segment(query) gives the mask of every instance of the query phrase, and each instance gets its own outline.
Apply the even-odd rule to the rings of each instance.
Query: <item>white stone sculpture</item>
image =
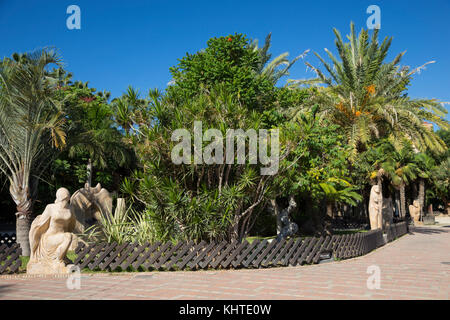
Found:
[[[373,185],[371,189],[370,195],[369,206],[368,211],[369,209],[369,217],[371,229],[372,230],[378,229],[382,227],[382,217],[379,210],[379,205],[383,205],[380,202],[381,197],[380,192],[378,185]]]
[[[72,232],[75,225],[75,217],[72,212],[69,204],[70,194],[66,188],[61,188],[57,190],[55,203],[47,205],[43,213],[35,218],[31,225],[29,234],[31,255],[27,267],[27,274],[51,274],[68,273],[70,266],[66,266],[64,259],[69,248],[76,239]]]
[[[76,223],[74,232],[78,234],[83,232],[88,228],[94,225],[99,225],[101,220],[102,215],[112,215],[112,195],[98,183],[95,187],[90,187],[87,182],[84,187],[76,191],[72,196],[70,200],[70,204],[75,215]]]
[[[409,211],[411,218],[414,222],[415,225],[418,225],[420,221],[420,204],[418,200],[414,200],[412,205],[409,206]]]

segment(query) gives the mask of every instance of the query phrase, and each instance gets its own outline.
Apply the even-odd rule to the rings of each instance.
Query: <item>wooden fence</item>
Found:
[[[20,244],[15,243],[9,246],[6,244],[0,244],[0,274],[6,274],[17,273],[21,265],[21,261],[20,257],[22,252],[22,250],[19,245]]]
[[[225,242],[216,243],[212,242],[208,243],[203,241],[197,244],[192,241],[174,243],[170,242],[149,244],[126,243],[122,244],[112,243],[93,244],[88,246],[80,244],[75,252],[77,256],[74,263],[82,269],[115,271],[126,270],[140,270],[144,271],[161,270],[187,270],[230,268],[255,268],[309,264],[316,264],[328,258],[345,259],[363,255],[385,244],[385,239],[381,230],[375,230],[367,232],[316,238],[310,237],[277,241],[259,240],[229,243]],[[391,241],[407,232],[406,223],[401,223],[390,228],[387,239]]]
[[[407,233],[408,231],[408,226],[406,222],[402,222],[398,223],[392,224],[391,225],[386,231],[387,238],[387,242],[390,242],[399,237]]]
[[[73,262],[82,269],[115,271],[128,270],[150,271],[155,270],[189,270],[239,268],[258,268],[282,266],[293,266],[307,264],[316,264],[328,259],[347,259],[363,255],[406,233],[407,229],[406,223],[402,222],[391,226],[384,237],[381,230],[376,230],[350,234],[321,237],[294,238],[280,240],[259,240],[239,242],[205,242],[195,243],[191,241],[174,243],[170,242],[147,243],[142,245],[135,243],[94,243],[90,245],[79,244],[75,251],[76,258]],[[6,273],[17,272],[20,265],[20,247],[16,244],[9,246],[3,243],[0,247],[0,273]]]
[[[5,244],[8,246],[11,246],[16,243],[16,235],[14,234],[0,233],[0,245]]]

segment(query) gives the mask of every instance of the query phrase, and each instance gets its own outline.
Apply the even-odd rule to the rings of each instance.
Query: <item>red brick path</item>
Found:
[[[115,274],[82,274],[80,290],[69,290],[66,286],[66,279],[50,277],[40,278],[28,278],[24,275],[0,276],[0,300],[7,299],[449,299],[450,291],[450,227],[420,227],[412,230],[413,234],[409,234],[365,256],[349,260],[308,266],[287,267],[253,270],[200,271],[194,272],[162,272]],[[366,285],[368,276],[367,267],[372,265],[379,266],[381,273],[380,289],[369,290]]]

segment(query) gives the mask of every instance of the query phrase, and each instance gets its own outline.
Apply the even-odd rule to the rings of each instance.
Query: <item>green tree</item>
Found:
[[[308,214],[313,221],[316,231],[330,233],[328,220],[326,213],[332,216],[330,212],[336,203],[346,203],[353,204],[355,200],[359,200],[360,196],[355,192],[356,188],[350,184],[350,173],[348,169],[348,161],[349,149],[345,144],[344,137],[340,132],[340,127],[329,122],[321,123],[317,113],[317,108],[313,108],[312,112],[297,113],[286,125],[288,129],[285,134],[289,136],[284,143],[292,146],[289,154],[280,164],[280,173],[275,180],[273,190],[273,196],[278,201],[293,196],[300,202],[309,205],[303,206],[303,215]],[[326,210],[314,207],[325,201]]]
[[[170,68],[173,79],[172,84],[166,89],[172,98],[187,99],[208,91],[221,84],[225,87],[227,91],[235,95],[239,102],[245,105],[249,108],[263,110],[272,104],[274,87],[272,79],[258,75],[263,62],[258,50],[255,50],[249,39],[245,35],[237,34],[221,37],[208,39],[207,48],[194,54],[188,54],[179,61],[178,65]]]
[[[450,190],[450,174],[449,176],[450,168],[450,156],[444,160],[437,166],[434,167],[431,173],[431,180],[433,188],[434,194],[438,199],[442,201],[444,205],[444,211],[446,214],[450,214],[450,196],[449,198]]]
[[[0,169],[8,178],[10,185],[10,194],[17,207],[16,219],[17,241],[21,246],[23,255],[28,256],[30,252],[28,236],[39,179],[49,163],[54,153],[48,147],[62,148],[65,144],[64,120],[60,102],[57,98],[57,78],[50,68],[51,65],[60,66],[60,60],[53,50],[44,49],[33,53],[19,54],[14,54],[12,59],[8,58],[3,59],[0,64]]]
[[[220,130],[222,137],[226,137],[226,131],[230,128],[259,129],[261,125],[261,115],[241,105],[235,97],[227,91],[226,86],[220,86],[208,93],[179,103],[174,103],[170,97],[153,95],[149,100],[150,104],[146,108],[147,126],[139,125],[134,140],[137,154],[142,167],[135,173],[133,181],[126,182],[123,189],[129,193],[138,203],[143,205],[144,213],[149,216],[160,240],[175,239],[242,239],[248,234],[258,210],[267,200],[267,194],[270,181],[273,177],[269,175],[260,175],[261,164],[251,164],[246,153],[244,163],[239,163],[235,152],[233,163],[195,163],[193,160],[195,152],[201,152],[211,143],[203,141],[200,151],[196,146],[189,157],[190,163],[174,164],[171,155],[178,141],[172,141],[172,134],[176,129],[185,128],[192,132],[195,121],[202,121],[202,137],[209,128]],[[223,155],[225,155],[226,142],[222,140]],[[143,112],[137,112],[139,121],[143,121],[142,116]]]
[[[48,184],[41,184],[39,192],[41,203],[48,203],[56,190],[63,186],[74,192],[92,179],[102,184],[102,186],[110,190],[118,190],[123,177],[129,175],[133,166],[134,154],[132,148],[126,144],[124,136],[117,127],[115,120],[114,108],[108,103],[109,92],[97,92],[95,88],[90,88],[87,83],[77,81],[73,83],[61,74],[63,80],[59,83],[58,98],[63,101],[61,109],[64,113],[65,123],[65,129],[67,133],[66,148],[59,152],[46,171],[43,178]],[[90,163],[92,167],[90,178],[87,172],[87,167]]]

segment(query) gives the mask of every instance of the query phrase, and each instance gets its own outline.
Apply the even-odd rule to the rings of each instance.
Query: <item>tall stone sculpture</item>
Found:
[[[67,252],[72,243],[75,239],[72,233],[75,226],[75,218],[72,212],[69,204],[70,194],[68,190],[64,188],[57,189],[55,203],[47,205],[43,213],[35,218],[31,225],[29,236],[31,253],[27,268],[27,274],[44,274],[69,273],[69,267],[65,265],[64,261]]]
[[[419,224],[420,218],[420,204],[418,200],[414,200],[412,205],[409,206],[409,211],[411,218],[414,222],[415,225]]]
[[[91,226],[99,224],[102,215],[104,216],[112,214],[112,195],[98,183],[95,187],[91,187],[87,182],[84,187],[76,191],[71,197],[70,202],[72,209],[76,219],[76,223],[74,233],[81,233]]]
[[[378,229],[382,227],[382,216],[380,215],[379,206],[382,205],[381,201],[381,196],[380,191],[378,185],[373,185],[371,189],[370,195],[369,206],[368,211],[369,209],[369,217],[371,229],[372,230]]]

